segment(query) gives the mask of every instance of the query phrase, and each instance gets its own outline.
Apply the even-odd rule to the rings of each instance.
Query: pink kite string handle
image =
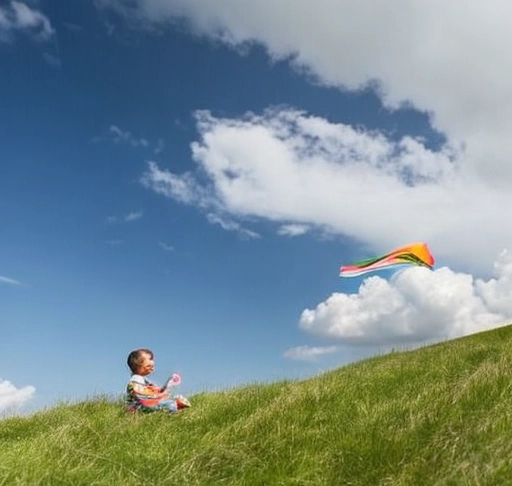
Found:
[[[162,391],[169,390],[169,389],[178,385],[181,383],[181,375],[177,373],[173,373],[162,388]]]
[[[181,382],[181,375],[177,373],[173,373],[169,384],[173,386],[176,386],[180,384]]]

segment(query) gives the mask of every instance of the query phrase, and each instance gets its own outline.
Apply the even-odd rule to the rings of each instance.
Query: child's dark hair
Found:
[[[153,353],[150,349],[141,348],[130,352],[127,359],[127,364],[130,369],[133,373],[136,373],[143,361],[143,354],[148,354],[152,360],[154,356]]]

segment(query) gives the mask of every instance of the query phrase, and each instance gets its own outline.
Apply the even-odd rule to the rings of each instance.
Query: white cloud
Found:
[[[192,155],[198,169],[180,174],[173,173],[151,162],[142,179],[144,184],[157,192],[187,204],[194,204],[208,213],[229,215],[232,219],[266,219],[282,224],[315,226],[332,233],[349,235],[369,244],[377,254],[412,241],[427,241],[436,257],[472,270],[488,271],[494,257],[512,238],[512,227],[503,208],[512,207],[512,192],[497,187],[479,178],[467,165],[465,152],[446,146],[437,151],[430,150],[420,141],[407,136],[395,141],[378,132],[358,129],[293,110],[268,110],[263,115],[248,114],[242,119],[217,118],[208,112],[197,112],[197,120],[200,139],[192,144]]]
[[[136,137],[132,135],[130,131],[124,131],[115,125],[111,125],[109,128],[109,132],[112,138],[115,143],[126,143],[132,146],[137,147],[148,147],[149,143],[147,139],[140,137]]]
[[[120,239],[110,239],[112,240],[107,240],[107,244],[111,245],[112,246],[117,246],[122,245],[126,242],[124,240]]]
[[[419,267],[411,267],[397,273],[388,281],[376,275],[364,279],[358,292],[353,294],[335,293],[312,309],[306,309],[302,312],[299,323],[300,328],[309,333],[349,345],[402,344],[406,343],[415,344],[457,337],[489,329],[512,322],[512,255],[505,251],[500,254],[495,266],[495,277],[489,280],[475,279],[469,274],[454,272],[445,266],[434,271]]]
[[[131,222],[136,221],[142,218],[144,214],[142,210],[137,210],[139,211],[133,211],[121,216],[107,216],[106,221],[109,224],[114,224],[120,222]]]
[[[210,213],[207,214],[207,218],[210,223],[219,225],[223,229],[228,231],[232,231],[238,233],[242,237],[249,239],[256,239],[260,237],[258,233],[243,227],[238,223],[234,221],[226,219],[218,214]]]
[[[153,152],[156,156],[157,155],[161,154],[164,151],[165,145],[164,141],[162,139],[158,139],[155,148],[154,147]]]
[[[45,41],[49,40],[54,36],[55,32],[48,18],[44,14],[37,10],[31,8],[24,3],[18,1],[12,0],[5,6],[0,6],[0,41],[12,41],[15,33],[23,33],[39,41]]]
[[[142,218],[143,216],[143,211],[141,210],[137,211],[134,211],[127,214],[123,217],[123,221],[126,222],[130,222],[135,221]]]
[[[155,161],[148,161],[148,171],[142,176],[141,180],[142,184],[165,196],[174,198],[180,202],[188,204],[196,204],[210,206],[206,190],[203,192],[202,186],[196,183],[195,179],[191,174],[176,175],[168,171],[160,169]]]
[[[21,285],[21,281],[20,283],[19,281],[8,277],[2,276],[0,274],[0,284],[4,283],[5,284],[12,285],[16,286]]]
[[[33,397],[35,393],[35,388],[32,386],[27,386],[20,388],[18,388],[9,381],[0,378],[0,415],[4,415],[4,414],[17,411]]]
[[[155,155],[159,155],[164,152],[165,146],[164,140],[160,138],[153,142],[144,137],[134,135],[130,130],[124,130],[117,125],[112,124],[102,133],[91,138],[91,143],[96,143],[108,140],[118,145],[125,145],[146,151]]]
[[[285,224],[278,229],[278,234],[285,236],[299,236],[307,233],[310,229],[308,225],[298,224]]]
[[[313,361],[324,355],[329,354],[335,353],[339,350],[338,346],[310,346],[304,345],[291,348],[284,352],[283,356],[286,358],[296,360]]]
[[[56,68],[60,68],[62,64],[60,58],[48,52],[44,52],[43,54],[43,58],[47,63]]]
[[[158,242],[159,246],[166,251],[172,252],[174,251],[174,247],[173,246],[168,244],[169,243],[162,242]]]

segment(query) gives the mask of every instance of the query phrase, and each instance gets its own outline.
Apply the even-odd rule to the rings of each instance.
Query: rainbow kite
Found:
[[[350,277],[359,276],[374,271],[401,265],[411,265],[424,266],[432,269],[434,264],[434,259],[425,243],[414,243],[397,249],[383,256],[370,258],[362,260],[351,265],[341,266],[339,277]]]

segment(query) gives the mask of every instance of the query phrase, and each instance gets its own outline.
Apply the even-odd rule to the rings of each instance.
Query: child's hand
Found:
[[[173,373],[169,384],[175,386],[180,384],[181,382],[181,375],[180,375],[177,373]]]
[[[166,390],[170,387],[179,385],[181,382],[181,376],[177,373],[173,373],[166,383],[162,389],[163,390],[161,391]]]

